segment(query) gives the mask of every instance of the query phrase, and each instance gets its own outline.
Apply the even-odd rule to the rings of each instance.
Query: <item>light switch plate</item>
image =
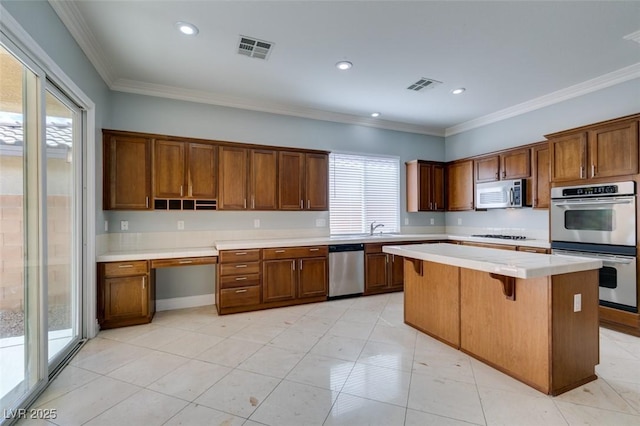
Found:
[[[457,224],[460,225],[462,225],[462,218],[458,218],[457,220]]]
[[[260,228],[260,219],[254,219],[254,228]]]
[[[104,222],[104,231],[107,232],[108,232],[108,222],[106,219]]]
[[[574,294],[574,304],[573,308],[574,312],[580,312],[581,310],[581,294]]]
[[[120,223],[120,227],[121,231],[127,231],[129,229],[128,226],[128,221],[124,220],[121,220]]]
[[[409,220],[408,218],[404,218],[404,225],[409,225]]]
[[[434,218],[431,218],[430,221],[430,225],[434,225],[435,223],[435,222]]]
[[[316,227],[325,227],[326,225],[326,220],[323,218],[318,218],[320,219],[316,219],[315,222]]]
[[[184,230],[184,221],[182,220],[178,220],[177,223],[177,229],[180,230]]]

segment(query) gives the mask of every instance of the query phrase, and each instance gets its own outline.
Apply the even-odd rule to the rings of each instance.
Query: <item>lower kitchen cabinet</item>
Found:
[[[300,259],[298,272],[299,276],[298,285],[298,298],[321,297],[326,297],[328,293],[328,267],[327,256],[324,257]]]
[[[155,290],[154,275],[149,268],[149,264],[147,260],[143,261],[98,263],[98,320],[101,328],[104,329],[149,323],[152,319],[155,312]]]
[[[318,246],[314,247],[300,247],[265,249],[263,251],[262,273],[263,277],[263,303],[287,301],[288,300],[297,302],[309,298],[317,298],[326,299],[328,288],[328,263],[327,259],[328,251],[327,246]]]
[[[257,249],[249,250],[228,250],[219,252],[219,262],[217,266],[216,307],[219,314],[238,312],[249,310],[258,309],[261,303],[261,250]]]
[[[296,268],[297,261],[293,259],[288,260],[277,260],[263,261],[262,267],[263,273],[263,283],[262,290],[264,302],[275,302],[294,299],[296,296],[297,273]]]
[[[402,291],[404,286],[404,266],[402,257],[381,252],[384,245],[393,245],[416,244],[415,242],[405,243],[397,243],[379,243],[365,244],[365,286],[364,295],[388,292]]]

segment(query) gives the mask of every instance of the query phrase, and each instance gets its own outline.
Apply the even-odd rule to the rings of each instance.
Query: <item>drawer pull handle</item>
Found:
[[[308,250],[314,252],[316,251],[318,251],[321,249],[317,248],[312,248]]]
[[[247,255],[247,252],[236,252],[235,255],[238,256]]]
[[[285,253],[286,250],[275,250],[275,253]]]
[[[247,280],[247,277],[239,277],[234,280],[239,281]]]
[[[188,264],[193,263],[193,260],[180,260],[179,263],[182,264]]]
[[[239,268],[247,268],[247,265],[245,264],[239,264],[241,265],[237,265],[234,267]]]
[[[245,293],[249,290],[245,289],[240,289],[242,290],[236,290],[235,293]]]
[[[129,264],[125,264],[127,265],[119,265],[119,268],[133,268],[133,265]]]

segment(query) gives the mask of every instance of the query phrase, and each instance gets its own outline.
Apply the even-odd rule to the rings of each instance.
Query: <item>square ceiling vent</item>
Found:
[[[421,91],[425,89],[430,89],[442,84],[442,82],[435,80],[423,77],[417,81],[406,88],[409,90],[416,91],[416,92]]]
[[[274,43],[254,38],[240,35],[240,38],[238,48],[238,53],[245,56],[266,60],[267,60],[272,50]]]

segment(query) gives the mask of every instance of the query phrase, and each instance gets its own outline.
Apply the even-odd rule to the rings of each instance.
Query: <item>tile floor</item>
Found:
[[[57,425],[292,425],[540,425],[640,425],[640,339],[601,328],[601,364],[596,368],[600,379],[557,397],[551,398],[403,324],[402,294],[382,295],[218,317],[213,307],[158,312],[152,324],[104,331],[88,343],[33,405],[57,410]]]

